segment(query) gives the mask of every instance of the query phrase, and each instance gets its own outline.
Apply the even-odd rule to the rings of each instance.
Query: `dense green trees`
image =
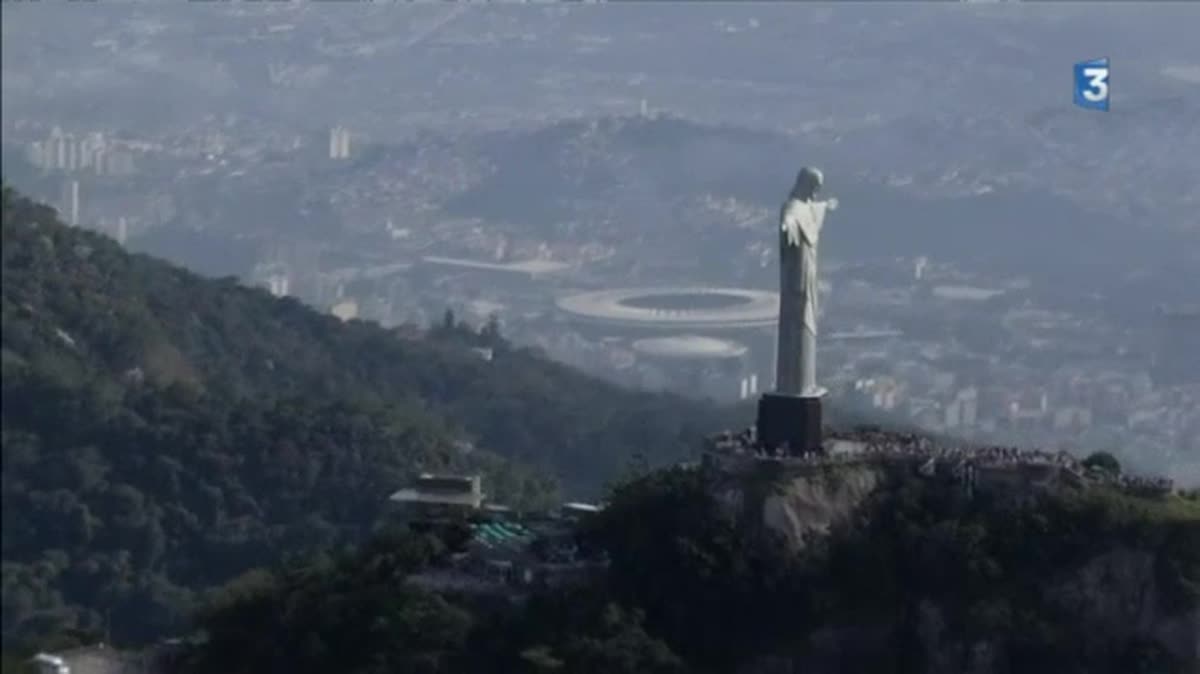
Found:
[[[607,550],[613,562],[607,591],[617,600],[644,609],[649,627],[690,660],[707,663],[715,671],[724,671],[748,653],[759,652],[784,634],[802,631],[810,617],[803,588],[806,576],[797,559],[770,533],[723,516],[700,471],[677,468],[653,473],[616,488],[610,508],[591,524],[586,534],[591,543]]]
[[[694,672],[725,672],[763,655],[781,654],[806,663],[821,648],[811,635],[840,633],[853,644],[840,662],[854,671],[926,672],[931,658],[957,656],[954,644],[992,643],[1001,657],[998,672],[1127,672],[1122,663],[1158,663],[1156,672],[1181,672],[1199,663],[1174,660],[1146,633],[1092,614],[1110,592],[1159,602],[1165,615],[1181,615],[1200,606],[1200,508],[1183,498],[1141,499],[1103,488],[1035,494],[982,493],[971,498],[937,483],[907,477],[876,493],[847,523],[834,529],[829,537],[811,542],[802,554],[784,553],[774,536],[726,517],[705,471],[671,470],[650,475],[617,489],[611,506],[589,529],[610,551],[613,563],[605,585],[608,597],[646,613],[646,629],[686,659]],[[1110,556],[1116,575],[1092,597],[1061,589],[1083,577],[1083,567]],[[935,606],[945,624],[932,653],[928,636],[916,629],[921,614]],[[1150,577],[1133,577],[1127,560],[1141,556],[1154,560]],[[890,634],[882,645],[855,633],[865,629]],[[1143,595],[1150,588],[1158,588],[1156,600]]]
[[[651,636],[644,628],[642,612],[635,610],[627,610],[614,603],[607,603],[599,610],[590,610],[585,614],[583,623],[559,630],[562,634],[556,647],[535,646],[520,652],[520,662],[533,672],[569,672],[573,674],[681,674],[687,670],[684,661],[672,652],[664,642]],[[535,613],[535,625],[544,634],[548,632],[546,618]]]
[[[583,542],[608,549],[612,567],[583,586],[546,592],[517,607],[452,597],[442,602],[404,586],[400,578],[441,554],[439,545],[423,538],[393,537],[338,561],[319,560],[308,567],[255,574],[229,589],[201,624],[212,640],[198,652],[194,674],[274,669],[361,671],[387,666],[396,671],[461,672],[729,673],[768,656],[788,660],[801,670],[894,672],[964,671],[976,644],[986,644],[995,653],[994,672],[1178,673],[1195,664],[1180,659],[1143,629],[1094,615],[1089,606],[1107,606],[1107,594],[1139,593],[1158,586],[1158,597],[1180,599],[1165,615],[1181,615],[1200,606],[1200,513],[1105,491],[1047,494],[1032,500],[976,497],[911,478],[879,491],[850,521],[799,553],[786,551],[770,533],[732,521],[714,496],[710,476],[700,469],[653,472],[615,489],[609,509],[580,529]],[[1095,560],[1111,555],[1147,555],[1156,560],[1154,578],[1113,576],[1089,598],[1061,590]],[[429,629],[415,643],[404,616],[420,613]],[[332,654],[353,651],[353,657],[335,661]]]
[[[379,673],[401,671],[417,673],[448,672],[451,661],[459,657],[472,623],[471,615],[438,596],[404,585],[404,578],[438,554],[437,543],[431,539],[383,537],[360,553],[319,559],[307,565],[285,567],[273,572],[254,571],[236,580],[204,611],[202,620],[207,629],[207,643],[192,666],[201,671],[221,671],[229,674],[269,671]]]
[[[71,351],[118,380],[135,367],[149,382],[177,383],[231,399],[300,395],[317,399],[415,401],[485,449],[548,468],[572,489],[596,488],[638,450],[656,461],[690,455],[698,433],[730,421],[716,408],[663,395],[634,393],[591,379],[518,348],[487,363],[461,347],[499,341],[492,328],[483,337],[452,330],[438,333],[445,339],[405,340],[375,325],[359,321],[343,324],[289,299],[276,300],[261,291],[237,287],[231,280],[209,281],[144,256],[130,256],[105,237],[57,225],[49,212],[9,192],[5,208],[5,253],[6,348],[16,356],[49,344],[57,348],[43,356],[65,375],[78,366],[56,361]]]
[[[187,669],[198,674],[274,671],[370,673],[401,672],[423,673],[528,671],[609,674],[680,674],[685,670],[683,661],[644,630],[641,613],[606,601],[592,587],[541,596],[524,609],[459,599],[451,601],[404,583],[406,576],[439,559],[446,551],[438,540],[427,536],[387,533],[357,552],[318,557],[307,563],[250,572],[214,594],[199,615],[206,641],[190,656]]]
[[[806,661],[821,645],[846,641],[845,663],[862,671],[923,672],[932,654],[918,625],[930,605],[944,617],[943,645],[987,639],[1001,646],[1007,672],[1170,672],[1175,665],[1161,643],[1096,623],[1080,606],[1053,601],[1048,584],[1073,578],[1088,561],[1117,549],[1149,555],[1165,612],[1192,611],[1200,600],[1200,522],[1195,495],[1158,502],[1099,489],[1022,499],[974,498],[911,479],[882,490],[833,535],[795,555],[760,526],[728,519],[704,470],[649,468],[691,453],[702,431],[731,425],[716,409],[666,396],[636,394],[590,380],[505,343],[494,323],[480,334],[449,319],[419,339],[353,320],[347,324],[227,280],[208,281],[147,257],[126,255],[113,241],[56,223],[52,211],[3,191],[2,396],[2,608],[5,646],[27,646],[51,634],[62,644],[98,639],[132,645],[193,627],[187,613],[195,607],[208,641],[190,663],[194,672],[305,671],[724,673],[766,654]],[[387,494],[420,470],[481,470],[500,499],[532,506],[555,498],[554,473],[571,490],[592,490],[630,470],[605,512],[580,532],[586,544],[608,549],[613,566],[582,587],[541,595],[519,608],[430,594],[405,584],[404,577],[447,554],[444,542],[428,536],[381,534],[355,552],[348,548],[373,530]],[[471,348],[491,346],[496,357],[485,362]],[[885,637],[855,641],[863,629]],[[238,577],[217,596],[207,590]]]
[[[1099,451],[1091,454],[1081,462],[1085,467],[1103,471],[1115,477],[1120,475],[1122,470],[1121,466],[1118,460],[1111,452]]]
[[[383,508],[387,495],[421,470],[480,470],[491,494],[513,505],[535,507],[556,499],[556,477],[575,495],[593,494],[639,450],[662,462],[687,455],[703,432],[724,422],[710,407],[665,396],[636,394],[596,381],[506,344],[494,324],[481,335],[454,322],[417,339],[359,321],[344,322],[225,279],[207,280],[149,257],[128,254],[106,237],[61,225],[51,210],[3,189],[2,395],[3,607],[5,645],[65,630],[109,632],[116,643],[140,643],[182,628],[195,592],[282,556],[362,539]],[[496,349],[496,358],[486,362],[469,348],[486,344]]]

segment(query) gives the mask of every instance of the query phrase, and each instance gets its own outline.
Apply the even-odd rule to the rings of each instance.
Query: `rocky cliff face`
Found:
[[[1171,589],[1162,587],[1156,565],[1163,563],[1158,550],[1116,546],[1071,568],[1060,569],[1038,582],[1040,593],[1053,608],[1078,618],[1089,641],[1084,648],[1098,657],[1139,644],[1168,653],[1179,661],[1193,663],[1200,673],[1200,607],[1181,611]],[[919,670],[933,674],[1010,674],[1014,671],[1009,646],[1002,638],[965,640],[955,628],[954,610],[932,599],[917,599],[908,616],[864,617],[853,624],[827,625],[799,639],[793,653],[765,655],[741,670],[740,674],[781,674],[801,671],[812,674],[870,671],[895,654],[895,643],[890,636],[902,630],[915,632],[919,652],[906,654],[922,663]],[[851,518],[865,501],[894,477],[885,466],[856,465],[833,468],[761,470],[729,476],[717,486],[716,496],[731,515],[781,534],[793,550],[799,552],[833,527]]]
[[[717,487],[717,498],[730,515],[745,523],[762,526],[781,535],[793,550],[801,551],[814,536],[826,535],[834,525],[849,518],[870,495],[887,481],[887,470],[879,465],[862,464],[837,467],[813,467],[793,470],[765,467],[756,471],[733,475]]]
[[[883,481],[883,473],[877,468],[857,467],[838,471],[824,471],[818,474],[792,478],[779,490],[766,496],[763,503],[762,520],[767,527],[782,534],[795,549],[802,548],[810,536],[827,534],[832,526],[848,518]]]

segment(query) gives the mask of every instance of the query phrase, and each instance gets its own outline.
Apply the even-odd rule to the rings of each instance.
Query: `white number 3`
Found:
[[[1093,68],[1084,68],[1083,75],[1088,78],[1088,87],[1082,93],[1083,97],[1092,102],[1100,102],[1106,100],[1108,95],[1108,85],[1107,80],[1109,72],[1107,68],[1097,67]]]

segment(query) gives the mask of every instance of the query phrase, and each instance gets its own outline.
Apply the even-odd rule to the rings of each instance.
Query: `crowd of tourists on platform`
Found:
[[[737,433],[725,431],[712,440],[715,451],[728,454],[809,464],[832,464],[858,462],[865,460],[906,460],[924,462],[931,460],[954,465],[969,463],[978,468],[1025,465],[1056,467],[1093,482],[1109,483],[1129,490],[1158,492],[1171,491],[1175,485],[1166,477],[1129,475],[1088,468],[1076,457],[1065,451],[1051,451],[1004,446],[952,446],[936,443],[927,437],[911,432],[891,432],[869,427],[826,434],[826,445],[842,442],[857,445],[853,451],[822,451],[792,452],[788,446],[766,447],[758,442],[753,427]]]

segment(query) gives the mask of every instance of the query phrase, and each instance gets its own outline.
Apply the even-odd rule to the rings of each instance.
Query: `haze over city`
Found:
[[[325,309],[390,325],[431,322],[447,307],[478,322],[495,313],[513,340],[627,384],[739,399],[749,378],[770,379],[770,329],[683,335],[727,339],[738,356],[681,358],[642,353],[635,340],[664,330],[579,322],[555,301],[582,291],[666,286],[771,289],[773,273],[764,241],[788,178],[800,165],[821,165],[843,206],[825,236],[828,326],[849,336],[827,347],[825,372],[839,398],[947,433],[1025,442],[1112,447],[1132,463],[1200,480],[1200,411],[1194,306],[1200,281],[1200,48],[1185,38],[1197,11],[1182,4],[1143,12],[1129,5],[776,6],[364,5],[331,9],[310,3],[178,5],[5,4],[3,102],[5,179],[55,203],[68,218],[208,274],[231,274]],[[1112,111],[1094,114],[1070,106],[1070,64],[1103,54],[1114,64]],[[1155,51],[1138,48],[1153,34]]]
[[[0,151],[3,157],[2,423],[2,673],[223,674],[270,672],[556,674],[1192,674],[1200,660],[1200,48],[1197,3],[279,2],[10,2],[0,4]]]

